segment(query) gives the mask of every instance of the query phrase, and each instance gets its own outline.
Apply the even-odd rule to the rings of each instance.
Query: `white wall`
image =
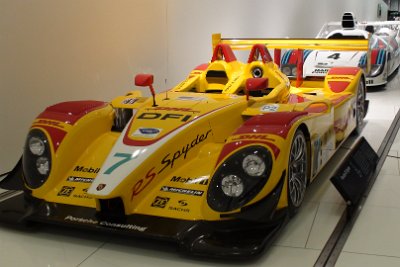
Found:
[[[158,77],[166,77],[166,0],[0,0],[0,173],[8,171],[17,161],[21,154],[25,136],[32,120],[48,105],[67,100],[88,99],[110,100],[114,97],[133,89],[133,74],[140,72],[156,73]],[[164,83],[163,79],[156,82],[159,88]]]
[[[201,63],[207,62],[211,57],[211,33],[219,32],[228,37],[313,37],[326,20],[339,20],[343,11],[352,11],[356,13],[359,20],[376,20],[376,8],[378,3],[382,3],[384,16],[386,16],[385,6],[381,0],[217,0],[14,0],[0,0],[0,173],[10,170],[20,157],[25,136],[32,120],[48,105],[67,100],[87,99],[110,100],[114,97],[134,88],[132,78],[135,73],[142,72],[155,73],[156,89],[160,91],[173,86],[185,77],[192,68]]]

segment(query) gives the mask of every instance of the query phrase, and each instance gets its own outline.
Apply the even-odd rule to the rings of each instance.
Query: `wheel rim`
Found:
[[[362,125],[364,116],[364,87],[363,83],[360,83],[359,88],[357,94],[356,106],[356,110],[357,116],[356,115],[357,122],[357,126],[358,128]]]
[[[303,200],[306,188],[307,174],[307,164],[306,166],[307,158],[307,153],[306,142],[305,138],[303,134],[297,134],[294,139],[292,145],[290,153],[289,166],[289,195],[293,206],[298,207],[300,206]]]

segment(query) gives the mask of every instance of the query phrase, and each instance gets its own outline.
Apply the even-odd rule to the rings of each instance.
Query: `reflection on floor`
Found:
[[[208,261],[183,257],[175,252],[175,248],[167,244],[145,240],[127,238],[49,226],[29,230],[11,229],[0,225],[0,258],[1,266],[72,266],[88,267],[123,266],[232,266],[232,263]],[[400,172],[398,155],[400,155],[400,134],[394,144],[377,180],[337,262],[337,266],[400,266],[400,252],[399,248],[400,232],[396,230],[400,224]],[[311,185],[300,213],[292,219],[271,248],[266,251],[257,261],[245,263],[239,265],[260,266],[313,266],[342,213],[345,208],[344,202],[329,180],[331,175],[322,173],[318,179]],[[363,134],[374,149],[378,149],[388,129],[400,106],[400,91],[398,87],[400,78],[396,75],[386,87],[369,91],[370,107]],[[348,148],[345,144],[334,157],[331,165],[342,157]]]

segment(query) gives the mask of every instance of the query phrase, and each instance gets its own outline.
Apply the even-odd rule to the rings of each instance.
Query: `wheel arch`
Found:
[[[312,164],[311,155],[311,135],[309,130],[306,124],[305,123],[301,123],[297,128],[296,130],[298,129],[302,131],[305,137],[307,145],[307,158],[308,162],[307,171],[307,186],[311,181],[311,167],[312,169],[311,162]]]

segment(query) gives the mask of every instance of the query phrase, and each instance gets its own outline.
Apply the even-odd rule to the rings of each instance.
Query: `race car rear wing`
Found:
[[[274,63],[280,66],[281,52],[282,49],[291,49],[298,50],[297,57],[297,73],[296,77],[297,83],[299,87],[303,79],[303,54],[304,50],[323,50],[346,51],[367,51],[367,73],[369,73],[370,67],[370,56],[369,41],[361,39],[350,40],[332,39],[279,39],[257,38],[222,38],[220,33],[212,35],[212,41],[213,51],[217,44],[227,44],[234,50],[251,50],[255,44],[263,44],[268,48],[274,50]]]

